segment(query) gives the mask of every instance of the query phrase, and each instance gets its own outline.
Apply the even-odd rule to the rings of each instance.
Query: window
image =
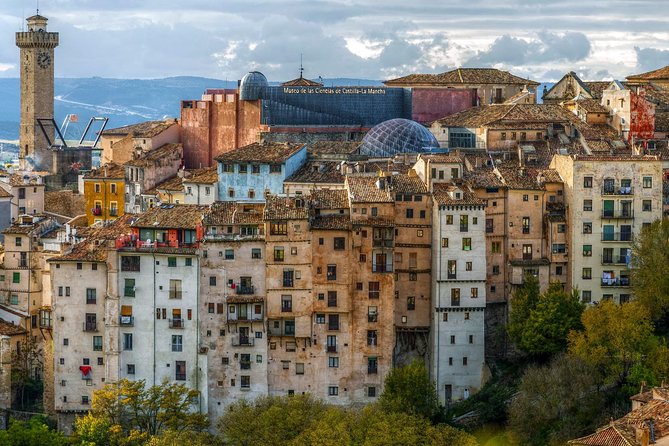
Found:
[[[418,229],[416,232],[417,237],[423,237],[424,233],[425,232],[421,229]]]
[[[590,303],[591,301],[591,291],[587,290],[583,290],[582,293],[582,302],[585,303]]]
[[[292,296],[290,295],[282,295],[281,298],[281,311],[284,312],[292,312]]]
[[[339,330],[339,315],[337,314],[329,314],[328,317],[328,330],[335,331]]]
[[[530,217],[524,216],[526,217],[522,217],[522,233],[525,234],[529,234],[530,232]]]
[[[376,217],[378,215],[378,211],[377,207],[371,207],[371,215],[372,217]]]
[[[462,250],[465,251],[471,251],[472,247],[471,242],[471,238],[463,238],[462,241]]]
[[[456,343],[456,339],[455,335],[451,335],[450,338],[450,344],[452,344],[452,345]]]
[[[242,375],[241,377],[240,375],[240,387],[242,390],[245,389],[250,389],[250,376],[246,375]]]
[[[367,330],[367,345],[370,346],[374,346],[378,345],[377,341],[378,339],[377,330]]]
[[[446,224],[448,225],[452,225],[453,223],[453,215],[446,215]]]
[[[86,304],[96,304],[96,289],[88,288],[86,290]]]
[[[102,336],[93,336],[93,350],[96,351],[102,351]]]
[[[133,334],[131,333],[124,333],[123,336],[123,350],[130,351],[134,350],[133,349]]]
[[[209,279],[209,285],[212,286],[216,286],[217,284],[217,280],[216,276],[210,276]]]
[[[339,366],[339,357],[328,357],[328,367],[333,368],[338,368]]]
[[[328,389],[328,395],[331,396],[337,396],[338,394],[338,386],[329,386]]]
[[[261,259],[262,257],[261,249],[259,248],[252,248],[251,251],[251,258],[254,259]]]
[[[526,194],[525,193],[522,197],[523,202],[524,201],[528,201],[529,200],[529,196]]]
[[[583,234],[591,234],[592,232],[592,222],[584,222],[583,225]]]
[[[334,240],[334,249],[337,250],[344,250],[345,248],[345,237],[335,237]]]
[[[592,211],[592,200],[590,199],[588,199],[583,201],[583,211]]]
[[[566,252],[566,245],[564,244],[554,244],[556,243],[552,244],[552,253],[557,254],[555,253],[560,253],[562,254]]]
[[[460,218],[460,232],[468,232],[468,215],[461,215]]]
[[[15,240],[15,246],[18,247],[22,246],[22,238],[20,237],[16,237]]]
[[[12,283],[17,284],[21,282],[21,273],[19,272],[13,272],[12,277]]]
[[[367,373],[370,374],[377,374],[378,372],[378,361],[376,357],[368,357],[368,369]]]
[[[412,311],[415,310],[415,297],[411,296],[407,297],[407,309],[408,311]]]
[[[287,228],[288,226],[286,221],[275,221],[270,224],[270,235],[287,235]]]
[[[175,352],[180,352],[183,350],[183,346],[182,335],[172,335],[172,351]]]
[[[315,323],[318,324],[324,324],[325,322],[325,314],[319,313],[315,315]]]
[[[330,307],[336,307],[337,305],[337,291],[328,291],[328,297],[327,306]]]
[[[463,357],[463,366],[467,366],[468,362],[468,358],[467,357]]]
[[[566,224],[558,224],[557,227],[557,233],[565,233],[566,231]]]
[[[225,260],[234,260],[234,249],[226,249],[225,252]]]
[[[642,211],[647,212],[653,211],[652,210],[652,201],[650,200],[643,200],[642,203]]]
[[[592,269],[590,268],[583,268],[582,271],[582,279],[584,279],[588,280],[592,278]]]
[[[446,248],[448,247],[449,239],[447,238],[442,238],[441,240],[441,244],[442,248]]]
[[[304,363],[296,363],[295,365],[295,369],[296,375],[304,375]]]
[[[170,279],[169,286],[169,298],[172,299],[181,299],[182,297],[182,281],[180,280],[174,279]]]
[[[369,282],[368,284],[369,294],[369,298],[372,299],[378,299],[380,296],[380,282]]]
[[[125,278],[124,281],[124,297],[135,297],[135,279],[129,278]]]
[[[412,219],[414,215],[413,209],[409,208],[407,208],[406,211],[406,218],[408,219]]]
[[[460,306],[460,289],[458,288],[452,288],[451,291],[451,306]]]
[[[177,265],[177,261],[176,257],[168,257],[168,267],[176,267]]]
[[[121,256],[121,271],[134,272],[140,272],[140,256]]]
[[[372,386],[369,386],[367,389],[367,396],[370,397],[376,397],[376,387]]]
[[[175,361],[175,380],[180,381],[185,381],[186,379],[186,361]]]
[[[532,260],[532,245],[530,244],[524,244],[522,247],[523,256],[523,260]]]
[[[457,261],[455,260],[448,260],[447,263],[447,279],[457,279]]]
[[[370,323],[377,322],[378,320],[378,308],[375,306],[368,306],[368,322]]]
[[[583,255],[584,257],[588,257],[592,256],[592,245],[583,245],[583,251],[582,249]]]
[[[556,266],[555,274],[558,275],[562,275],[563,273],[563,267],[561,266]]]
[[[424,210],[420,210],[419,213],[419,218],[421,219],[425,219],[426,217],[426,211]]]
[[[642,182],[643,180],[643,188],[652,188],[652,177],[644,176]]]
[[[472,271],[473,267],[473,262],[469,261],[468,260],[465,264],[465,270],[468,271]]]
[[[592,188],[593,186],[593,177],[589,176],[585,176],[587,177],[584,177],[583,187],[586,188]]]
[[[492,242],[491,245],[491,253],[500,253],[501,251],[501,242],[497,242]]]
[[[25,188],[19,188],[18,193],[19,197],[17,198],[21,199],[25,199],[26,195],[25,190]]]
[[[95,193],[100,193],[101,189],[101,185],[99,183],[95,183],[94,186]]]
[[[327,265],[326,279],[329,280],[336,280],[337,276],[337,266],[335,265]]]
[[[491,218],[487,218],[489,219],[486,219],[485,229],[486,233],[493,233],[494,231],[494,220]]]
[[[281,173],[281,165],[279,164],[270,164],[269,169],[270,173]]]
[[[274,261],[279,262],[283,262],[284,260],[284,248],[282,247],[275,247],[274,250]]]
[[[499,265],[493,265],[492,268],[492,274],[494,275],[498,275],[500,274],[500,270]]]
[[[337,340],[335,335],[328,335],[327,338],[327,352],[336,352],[337,350]]]

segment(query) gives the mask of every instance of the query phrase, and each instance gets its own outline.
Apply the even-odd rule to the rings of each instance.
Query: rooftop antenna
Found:
[[[303,55],[301,52],[300,57],[300,79],[303,78],[303,70],[304,72],[303,63]]]

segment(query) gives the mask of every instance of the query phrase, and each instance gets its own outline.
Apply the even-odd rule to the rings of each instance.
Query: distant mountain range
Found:
[[[69,125],[65,139],[77,139],[83,132],[90,117],[99,116],[109,118],[108,129],[148,120],[161,119],[167,117],[180,117],[180,100],[199,99],[206,88],[236,88],[238,82],[198,77],[175,77],[145,80],[135,79],[114,79],[94,77],[92,78],[58,78],[55,82],[55,120],[60,127],[67,114],[77,114],[79,123]],[[18,139],[20,98],[18,78],[0,78],[0,95],[3,99],[0,106],[0,140],[13,140]],[[344,78],[322,80],[327,85],[353,86],[358,85],[374,86],[383,85],[380,81]]]

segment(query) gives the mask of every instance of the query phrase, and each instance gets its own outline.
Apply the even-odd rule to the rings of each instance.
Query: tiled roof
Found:
[[[101,134],[104,136],[123,136],[130,135],[134,138],[151,138],[158,135],[172,126],[177,124],[176,120],[157,121],[149,121],[131,125],[106,130]]]
[[[143,154],[139,158],[125,162],[125,165],[135,167],[147,167],[152,166],[161,159],[178,152],[182,157],[183,151],[182,143],[171,143],[169,144],[165,144],[158,148],[149,151]]]
[[[34,186],[44,186],[43,182],[39,180],[42,175],[34,172],[26,172],[19,174],[11,174],[9,177],[9,184],[12,186],[27,186],[25,185]]]
[[[646,161],[650,162],[655,161],[659,161],[661,157],[653,155],[637,155],[629,154],[607,155],[596,155],[580,154],[576,154],[571,156],[574,160],[585,161],[633,161],[637,162],[642,161]]]
[[[97,169],[92,170],[85,175],[83,179],[106,179],[110,178],[115,179],[125,179],[125,170],[123,165],[118,164],[114,163],[110,163]]]
[[[158,190],[175,191],[182,191],[184,190],[182,182],[183,178],[178,175],[175,175],[156,185],[151,191],[146,191],[145,194],[150,195],[154,195]]]
[[[318,82],[313,81],[300,76],[301,77],[282,83],[281,86],[309,86],[318,87],[323,86],[323,84]]]
[[[348,192],[343,189],[338,190],[328,189],[322,189],[311,192],[310,199],[313,206],[318,209],[345,209],[349,207],[348,196]]]
[[[452,184],[440,183],[435,183],[433,189],[433,197],[436,203],[440,205],[486,205],[486,200],[477,198],[467,187],[458,187]],[[454,191],[459,190],[462,194],[460,199],[452,197],[449,193]]]
[[[553,169],[545,169],[541,171],[540,170],[539,175],[540,181],[547,183],[562,183],[563,181],[557,170]]]
[[[380,177],[373,175],[353,175],[346,177],[346,180],[351,202],[376,203],[394,202],[390,196],[388,188],[381,189],[376,185]]]
[[[72,218],[86,213],[86,209],[85,196],[77,194],[70,190],[64,190],[60,191],[45,191],[45,212],[55,214]]]
[[[479,167],[464,172],[463,175],[464,180],[474,188],[502,188],[506,186],[495,173],[492,167],[487,165]]]
[[[356,152],[360,145],[360,142],[338,141],[317,141],[319,142],[310,143],[307,149],[309,155],[317,157],[320,155],[349,155]]]
[[[205,213],[204,224],[209,225],[224,225],[247,224],[263,224],[263,216],[264,204],[258,204],[231,202],[215,202],[210,207],[209,211]]]
[[[541,104],[494,104],[490,105],[472,108],[446,117],[435,121],[439,124],[445,127],[466,127],[470,128],[489,127],[506,124],[510,122],[517,123],[522,126],[532,123],[573,122],[577,119],[572,113],[562,107],[557,105]]]
[[[296,143],[264,142],[262,143],[255,143],[224,153],[214,158],[221,163],[230,162],[244,162],[267,163],[282,163],[304,147],[303,143]]]
[[[531,80],[521,78],[508,72],[492,68],[459,68],[454,70],[438,74],[413,74],[398,78],[385,81],[386,85],[448,85],[456,84],[460,85],[467,84],[509,84],[533,86],[539,85],[539,83]]]
[[[218,179],[217,167],[209,167],[211,168],[196,169],[191,171],[187,171],[183,181],[185,183],[213,184],[217,183]]]
[[[209,206],[184,204],[175,205],[167,204],[168,205],[157,206],[150,209],[138,217],[131,226],[142,228],[169,229],[195,229],[198,224],[202,221],[203,217],[209,208]]]
[[[311,225],[311,229],[332,230],[351,230],[351,221],[350,216],[346,215],[326,215],[324,216],[317,216],[312,220]]]
[[[603,95],[603,91],[610,85],[611,81],[585,81],[584,83],[589,91],[593,99],[601,99]]]
[[[636,440],[634,429],[628,427],[609,424],[590,435],[569,441],[567,444],[581,446],[641,446]]]
[[[339,169],[340,163],[338,162],[308,161],[289,177],[284,182],[305,183],[318,183],[343,184],[345,178]]]
[[[535,103],[535,99],[532,98],[536,95],[536,92],[532,90],[522,90],[517,93],[504,101],[504,104],[528,103]]]
[[[456,155],[446,154],[419,154],[419,158],[427,160],[433,163],[460,163],[463,161],[460,157]]]
[[[0,198],[9,198],[13,197],[13,195],[4,189],[5,188],[0,187]]]
[[[656,86],[652,84],[647,84],[644,89],[645,93],[645,98],[650,101],[653,102],[661,108],[666,110],[669,106],[669,91]],[[657,109],[656,112],[657,115]]]
[[[267,197],[264,214],[264,220],[291,220],[308,219],[309,214],[303,198],[289,197],[280,197],[273,195]],[[300,206],[297,204],[303,204]]]
[[[643,80],[660,80],[669,79],[669,66],[665,66],[665,67],[655,70],[648,72],[643,73],[629,76],[626,78],[628,81]]]
[[[390,176],[390,188],[393,193],[414,194],[424,194],[428,192],[425,183],[414,173],[412,174],[399,174]]]
[[[543,185],[539,181],[539,175],[541,170],[531,167],[527,167],[520,169],[516,163],[504,163],[496,167],[505,185],[511,189],[532,190],[542,189]]]
[[[13,324],[13,323],[0,319],[0,335],[7,336],[21,335],[27,333],[27,330],[22,327]]]
[[[588,113],[599,113],[608,114],[609,112],[607,108],[600,104],[600,101],[597,99],[581,98],[576,101],[579,108],[581,108]]]
[[[84,237],[83,241],[73,246],[69,251],[62,255],[49,259],[49,262],[72,261],[105,262],[107,258],[107,251],[108,242],[115,240],[117,237],[130,233],[130,225],[137,216],[130,214],[126,214],[121,216],[108,225],[102,226],[94,226],[78,229],[77,236]]]

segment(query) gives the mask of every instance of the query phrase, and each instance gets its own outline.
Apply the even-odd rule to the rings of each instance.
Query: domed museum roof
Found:
[[[439,143],[428,129],[415,121],[400,118],[396,118],[382,122],[373,127],[363,138],[360,153],[364,155],[383,157],[390,157],[402,153],[421,152],[430,151],[439,147]]]
[[[246,74],[241,80],[239,90],[240,100],[259,100],[259,95],[261,90],[269,85],[266,77],[261,72],[253,71]]]

